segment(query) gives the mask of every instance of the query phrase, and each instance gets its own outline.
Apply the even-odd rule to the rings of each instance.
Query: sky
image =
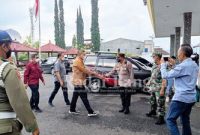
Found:
[[[150,40],[152,36],[154,37],[154,34],[147,8],[148,7],[144,6],[143,0],[99,0],[99,21],[101,38],[102,38],[104,42],[118,38],[124,38],[141,41]],[[30,23],[29,8],[34,6],[34,0],[1,0],[4,6],[1,6],[0,11],[1,14],[0,19],[0,29],[3,30],[12,28],[16,30],[20,33],[22,37],[22,41],[26,39],[26,37],[30,35],[31,28],[30,27]],[[69,46],[72,44],[72,39],[74,34],[76,34],[76,21],[77,7],[81,6],[84,23],[84,33],[85,39],[90,39],[91,15],[91,0],[64,0],[64,8],[65,30],[65,37],[66,45]],[[49,40],[54,43],[54,0],[41,0],[41,45],[45,44],[49,42]],[[169,52],[170,42],[169,38],[154,38],[155,45],[163,48]],[[38,21],[35,22],[34,18],[35,30],[35,40],[39,40],[38,27]],[[200,37],[192,37],[192,44],[195,45],[200,43]]]

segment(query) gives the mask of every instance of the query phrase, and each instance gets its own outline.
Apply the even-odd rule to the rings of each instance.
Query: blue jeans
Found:
[[[172,101],[168,112],[166,120],[167,122],[167,126],[169,130],[171,135],[180,135],[179,129],[178,129],[176,121],[180,115],[182,126],[183,126],[182,129],[182,135],[192,135],[191,131],[190,122],[190,116],[191,110],[193,106],[196,103],[185,103],[177,101]]]

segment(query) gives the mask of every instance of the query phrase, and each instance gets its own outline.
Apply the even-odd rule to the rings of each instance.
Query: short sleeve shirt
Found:
[[[54,65],[54,70],[55,72],[59,72],[62,80],[65,81],[66,79],[66,70],[64,62],[63,62],[59,60],[58,59]],[[58,81],[57,77],[55,75],[55,81]]]

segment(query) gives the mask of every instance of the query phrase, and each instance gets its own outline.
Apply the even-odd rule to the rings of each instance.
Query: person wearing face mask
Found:
[[[45,82],[44,79],[42,75],[42,70],[40,68],[38,63],[39,59],[36,59],[36,54],[32,54],[31,59],[31,60],[26,66],[26,68],[24,74],[24,81],[25,87],[26,89],[29,85],[30,90],[31,88],[32,95],[30,99],[30,105],[33,111],[34,109],[36,113],[37,112],[40,113],[43,111],[39,108],[38,104],[39,106],[39,81],[40,79],[45,86]]]
[[[180,63],[180,64],[175,65],[175,66],[172,70],[168,71],[167,70],[167,64],[163,59],[161,62],[161,70],[162,78],[165,79],[175,78],[175,86],[174,84],[175,89],[175,93],[172,99],[172,101],[169,108],[166,120],[167,122],[167,126],[169,130],[171,135],[180,135],[179,129],[176,122],[179,117],[180,117],[182,125],[182,134],[185,135],[192,135],[192,133],[190,125],[190,115],[193,107],[196,101],[196,85],[199,69],[197,64],[190,58],[193,53],[193,51],[192,47],[188,44],[184,44],[179,48],[178,53],[178,59]]]
[[[130,112],[129,108],[131,100],[131,92],[129,91],[131,86],[132,86],[133,82],[134,75],[133,72],[132,64],[125,59],[125,54],[121,53],[119,53],[117,59],[118,62],[115,66],[110,72],[106,74],[106,76],[110,76],[116,72],[117,72],[119,78],[118,83],[119,87],[120,85],[120,90],[123,90],[121,91],[120,92],[120,96],[122,104],[122,109],[118,111],[125,114],[129,114]]]
[[[63,94],[66,105],[70,105],[70,102],[68,98],[68,90],[67,85],[66,74],[66,70],[64,62],[64,55],[63,53],[59,53],[57,57],[58,58],[55,64],[54,65],[54,76],[55,80],[54,82],[55,86],[53,92],[52,92],[48,102],[51,107],[54,107],[53,103],[52,103],[54,99],[60,88],[61,87],[63,91]]]
[[[76,110],[76,105],[79,95],[84,105],[88,112],[88,117],[93,117],[98,115],[99,114],[92,109],[88,100],[87,94],[87,90],[85,88],[85,84],[87,75],[90,75],[95,76],[103,80],[104,78],[104,77],[86,68],[83,61],[86,54],[84,50],[79,50],[76,58],[73,63],[72,70],[73,70],[72,79],[72,83],[74,86],[74,90],[71,102],[71,104],[69,112],[70,114],[74,114],[76,115],[80,113],[80,112]]]
[[[36,119],[31,109],[26,91],[24,85],[22,81],[19,73],[17,70],[16,66],[15,66],[6,60],[11,56],[11,44],[13,40],[12,39],[8,32],[4,31],[0,31],[0,81],[0,134],[3,135],[17,135],[21,134],[21,131],[24,125],[27,132],[32,132],[32,135],[39,135],[39,129],[37,124]]]

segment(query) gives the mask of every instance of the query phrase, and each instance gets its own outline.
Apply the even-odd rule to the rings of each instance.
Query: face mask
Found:
[[[10,48],[8,52],[6,52],[6,56],[7,58],[11,57],[12,50]]]

